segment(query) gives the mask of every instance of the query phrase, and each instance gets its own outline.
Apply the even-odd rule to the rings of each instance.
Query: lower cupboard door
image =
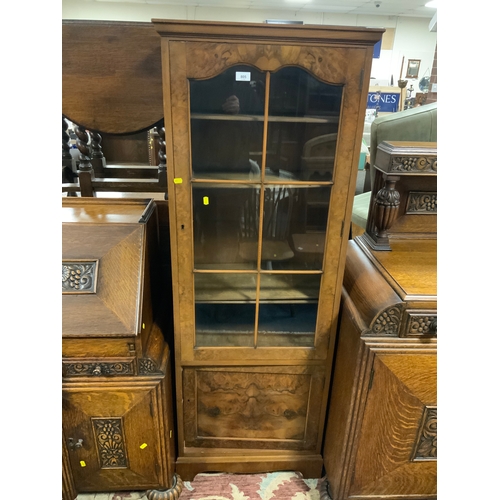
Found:
[[[235,448],[239,449],[315,451],[321,435],[320,428],[321,410],[325,377],[322,367],[306,366],[288,367],[282,366],[240,367],[209,367],[185,368],[183,372],[185,441],[187,446],[209,448]]]
[[[435,498],[437,491],[437,366],[435,353],[386,352],[374,352],[370,387],[364,411],[348,498],[379,498],[387,496],[419,498]]]
[[[158,487],[160,483],[159,452],[158,448],[159,438],[156,420],[153,416],[154,400],[154,389],[89,389],[81,390],[73,389],[63,390],[63,431],[75,484],[77,491],[99,491],[138,490]]]

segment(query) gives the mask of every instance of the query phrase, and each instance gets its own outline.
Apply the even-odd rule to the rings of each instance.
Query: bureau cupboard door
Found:
[[[341,498],[381,498],[386,496],[400,498],[434,498],[437,493],[437,367],[435,352],[406,352],[402,353],[374,350],[371,381],[361,426],[351,483],[348,496]]]
[[[91,491],[140,490],[158,487],[160,483],[159,436],[158,423],[153,415],[156,404],[154,391],[149,388],[120,389],[108,390],[101,388],[79,390],[74,388],[63,391],[63,428],[75,485],[78,492]]]

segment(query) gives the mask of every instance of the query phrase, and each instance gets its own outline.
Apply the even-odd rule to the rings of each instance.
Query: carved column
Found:
[[[158,166],[158,181],[160,186],[165,188],[165,199],[168,199],[168,194],[166,190],[167,183],[166,176],[166,152],[165,131],[165,127],[159,127],[158,130],[159,139],[158,140],[159,145],[158,158],[159,161]]]
[[[72,155],[71,157],[70,148],[71,150],[69,143],[70,137],[68,133],[68,124],[64,117],[62,119],[62,154],[63,166],[71,165]]]
[[[91,160],[94,171],[94,173],[100,177],[104,177],[104,169],[106,165],[105,158],[103,153],[101,144],[102,140],[102,136],[96,131],[90,131],[91,143],[92,160]]]
[[[68,132],[68,124],[64,117],[62,119],[62,183],[70,183],[74,182],[75,176],[73,172],[73,166],[72,157],[70,152],[71,148],[69,143],[70,139]]]
[[[75,132],[78,138],[77,142],[77,146],[80,152],[80,162],[78,168],[78,176],[80,185],[81,195],[83,197],[93,197],[95,194],[92,184],[92,180],[94,179],[94,173],[91,161],[91,154],[89,134],[85,128],[77,125]]]
[[[373,226],[369,228],[365,234],[369,237],[366,240],[371,247],[376,250],[391,250],[389,244],[388,231],[396,218],[400,203],[400,193],[395,189],[395,185],[399,178],[395,176],[386,176],[384,186],[378,191],[374,201],[373,210]]]

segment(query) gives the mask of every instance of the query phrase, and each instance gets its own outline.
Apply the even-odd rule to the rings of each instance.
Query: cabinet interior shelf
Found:
[[[301,117],[285,116],[268,116],[268,121],[271,122],[305,123],[339,123],[339,116],[305,116]],[[235,121],[249,121],[264,122],[264,116],[260,115],[251,115],[241,114],[235,115],[219,114],[191,113],[191,119],[206,120]]]
[[[256,288],[257,276],[248,274],[236,274],[232,273],[220,274],[203,273],[196,275],[195,290],[196,303],[251,303],[256,301]],[[266,275],[261,281],[259,301],[263,303],[317,303],[319,292],[320,274],[308,274],[284,275]]]

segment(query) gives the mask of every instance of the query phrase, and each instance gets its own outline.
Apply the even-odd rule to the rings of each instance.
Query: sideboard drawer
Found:
[[[91,338],[62,338],[62,358],[95,358],[112,357],[117,358],[121,357],[134,356],[136,353],[136,338],[132,337],[128,338],[101,338],[97,339]]]
[[[137,365],[136,358],[130,357],[126,358],[101,358],[87,359],[83,358],[63,359],[62,364],[63,377],[100,377],[133,376],[137,375]]]

